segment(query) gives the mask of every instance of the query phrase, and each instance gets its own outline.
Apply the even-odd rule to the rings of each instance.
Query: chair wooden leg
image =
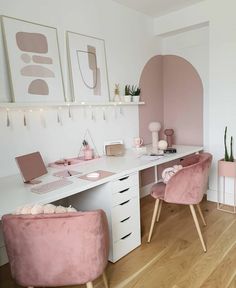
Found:
[[[103,274],[102,274],[105,287],[105,288],[109,288],[108,283],[108,282],[105,271],[104,270]]]
[[[196,214],[195,210],[193,205],[189,205],[190,207],[190,208],[194,221],[199,237],[204,251],[205,252],[207,251],[202,235],[199,224]]]
[[[154,226],[157,215],[159,203],[160,201],[161,200],[157,199],[156,200],[153,213],[151,224],[148,238],[148,243],[150,242]]]
[[[197,204],[197,208],[200,216],[202,220],[204,226],[207,226],[206,222],[202,213],[202,211],[199,204]]]
[[[164,200],[160,200],[160,202],[158,210],[156,222],[159,222],[159,220],[161,212],[163,201]]]
[[[87,288],[93,288],[93,283],[91,282],[87,282],[86,285]]]

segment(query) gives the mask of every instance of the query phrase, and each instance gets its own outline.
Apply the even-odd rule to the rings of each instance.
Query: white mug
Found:
[[[134,146],[137,148],[142,146],[143,142],[144,142],[142,138],[138,137],[137,137],[135,138],[134,139]]]

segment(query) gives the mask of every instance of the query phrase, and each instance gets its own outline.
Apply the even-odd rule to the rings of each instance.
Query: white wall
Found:
[[[41,0],[37,1],[25,0],[18,1],[12,0],[0,0],[0,14],[55,27],[58,29],[59,42],[64,80],[67,100],[71,98],[67,65],[67,56],[65,46],[65,31],[72,31],[105,39],[109,81],[112,99],[115,82],[123,86],[128,83],[137,84],[142,69],[147,60],[154,55],[154,43],[152,19],[109,0],[69,0],[49,0]],[[124,139],[127,146],[131,146],[133,137],[138,136],[138,107],[124,107],[122,110],[111,108],[105,108],[106,120],[103,120],[103,108],[94,108],[96,121],[91,119],[91,109],[73,108],[74,119],[70,121],[66,108],[62,112],[63,125],[57,124],[57,110],[49,109],[42,113],[46,124],[45,128],[39,111],[26,111],[27,127],[23,125],[24,111],[10,111],[11,127],[6,128],[6,113],[4,109],[0,110],[0,129],[1,133],[0,150],[0,177],[19,172],[14,161],[15,156],[40,150],[46,162],[54,161],[59,158],[77,156],[85,131],[89,129],[100,153],[102,153],[103,140]],[[0,42],[0,102],[6,102],[10,100],[10,96],[5,57],[3,53],[2,41]]]
[[[224,153],[223,141],[224,127],[228,125],[229,136],[233,136],[236,140],[236,115],[235,111],[236,101],[236,83],[235,79],[236,63],[235,50],[236,52],[236,36],[235,32],[236,24],[235,12],[236,8],[236,2],[233,0],[222,1],[206,0],[198,4],[181,10],[159,18],[155,20],[154,28],[155,34],[159,36],[168,33],[175,33],[179,30],[189,30],[193,27],[200,26],[209,21],[209,102],[205,109],[205,131],[207,131],[208,140],[207,150],[213,154],[214,161],[209,184],[210,188],[207,199],[217,201],[217,160],[223,157]],[[227,201],[232,204],[232,190],[230,190]],[[188,51],[183,51],[182,57],[188,57]],[[196,59],[198,63],[193,64],[197,66],[201,61]],[[234,151],[236,146],[234,143]],[[196,60],[190,59],[194,62]],[[199,67],[199,73],[201,74]]]

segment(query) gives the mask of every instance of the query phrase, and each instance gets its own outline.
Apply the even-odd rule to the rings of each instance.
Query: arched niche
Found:
[[[200,77],[193,65],[183,58],[175,55],[158,55],[153,57],[147,62],[142,71],[139,84],[141,88],[142,99],[146,103],[139,108],[139,135],[144,138],[145,145],[151,143],[151,133],[148,129],[148,123],[155,121],[160,122],[163,128],[159,136],[160,138],[164,138],[162,131],[167,128],[171,128],[175,130],[174,139],[174,144],[193,145],[203,145],[203,85]],[[151,168],[143,172],[141,176],[142,187],[154,182],[154,176]]]
[[[196,145],[203,145],[203,85],[200,77],[193,65],[183,58],[175,55],[166,55],[164,56],[158,55],[151,58],[146,64],[141,74],[140,83],[142,94],[142,99],[146,104],[140,107],[139,112],[139,120],[140,136],[144,138],[145,143],[151,143],[151,134],[148,130],[148,124],[153,121],[157,121],[161,123],[163,128],[173,128],[175,132],[175,144]]]

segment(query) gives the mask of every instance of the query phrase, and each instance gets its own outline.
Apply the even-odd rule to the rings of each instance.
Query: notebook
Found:
[[[40,153],[38,152],[34,152],[34,153],[23,155],[15,158],[25,183],[29,182],[34,179],[39,177],[47,173],[48,172],[42,158]]]

